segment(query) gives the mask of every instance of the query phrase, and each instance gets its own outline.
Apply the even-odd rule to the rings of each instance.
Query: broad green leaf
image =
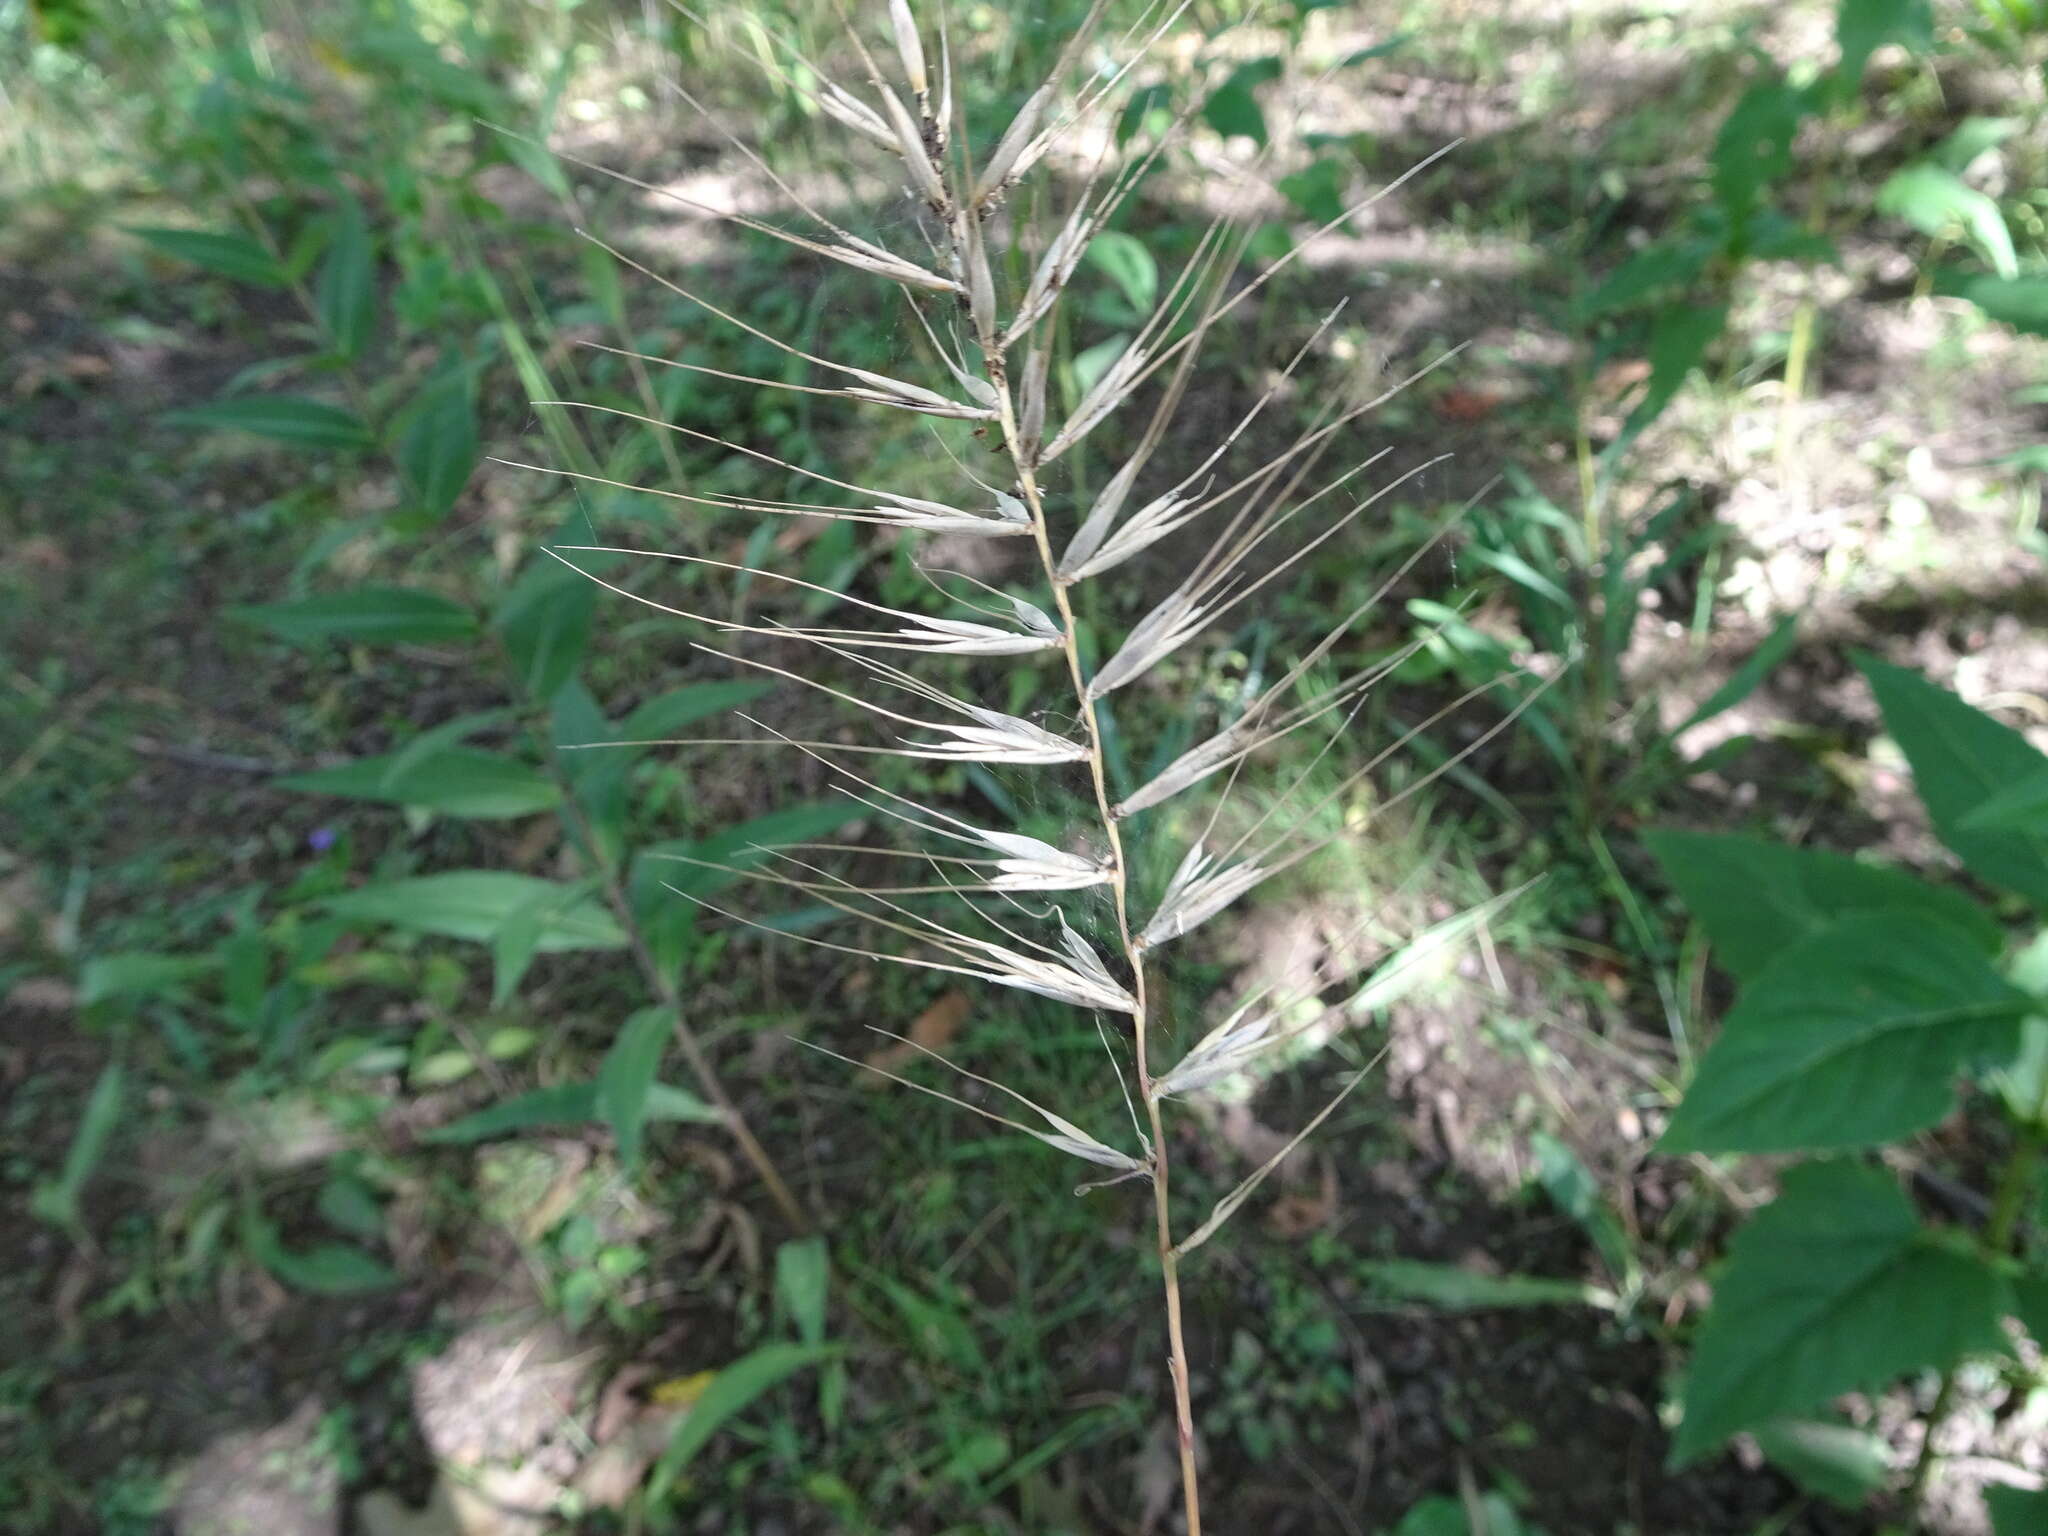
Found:
[[[2013,1279],[2014,1314],[2038,1344],[2048,1348],[2048,1268],[2035,1268]]]
[[[1469,1507],[1465,1499],[1434,1495],[1413,1505],[1390,1536],[1545,1536],[1541,1529],[1525,1521],[1508,1498],[1495,1491],[1478,1494]]]
[[[1326,156],[1315,161],[1303,169],[1280,179],[1276,187],[1309,221],[1318,227],[1334,224],[1344,216],[1346,209],[1344,194],[1349,173],[1342,161]]]
[[[2030,999],[2000,976],[1970,937],[1944,923],[1910,911],[1859,914],[1819,929],[1781,950],[1746,986],[1705,1057],[1659,1145],[1664,1153],[1814,1150],[1877,1145],[1934,1125],[1953,1109],[1956,1077],[1974,1063],[2008,1060],[2017,1049]]]
[[[404,752],[361,759],[331,768],[279,778],[278,786],[294,791],[417,807],[458,818],[487,820],[519,818],[555,808],[561,802],[558,787],[534,766],[487,751],[463,747],[451,747],[426,757],[406,760]]]
[[[1895,42],[1916,50],[1928,48],[1933,40],[1933,17],[1928,0],[1838,0],[1836,37],[1840,53],[1836,76],[1839,95],[1846,97],[1856,94],[1869,57],[1878,47]]]
[[[479,458],[476,406],[466,373],[430,382],[414,406],[398,441],[395,459],[426,514],[437,520],[446,516],[468,482]]]
[[[1651,372],[1643,394],[1625,422],[1621,433],[1603,454],[1603,459],[1612,463],[1632,440],[1665,410],[1693,370],[1704,361],[1709,348],[1725,329],[1728,306],[1674,303],[1659,309],[1647,343]]]
[[[1800,123],[1811,107],[1807,94],[1776,77],[1752,85],[1737,101],[1719,128],[1711,156],[1711,184],[1717,202],[1731,225],[1741,228],[1758,206],[1765,188],[1785,175],[1791,164],[1791,147]]]
[[[540,940],[553,915],[568,904],[585,899],[592,885],[586,881],[535,893],[531,899],[509,913],[491,938],[493,965],[493,1009],[503,1008],[514,994],[535,957]]]
[[[2018,260],[2011,236],[1996,200],[1966,183],[1952,172],[1930,162],[1909,166],[1893,174],[1878,191],[1876,205],[1880,212],[1903,219],[1928,236],[1935,237],[1959,231],[1999,278],[2010,281],[2018,277]]]
[[[2037,907],[2048,908],[2048,833],[2020,830],[1972,831],[1962,823],[1987,800],[2015,785],[2048,776],[2048,759],[2021,735],[1911,671],[1864,657],[1857,663],[1875,693],[1888,731],[1908,759],[1918,792],[1942,841],[1979,877],[2027,896]]]
[[[495,708],[459,715],[420,732],[390,756],[385,779],[395,782],[411,771],[413,767],[467,741],[480,732],[514,718],[516,712],[506,708]]]
[[[598,590],[595,582],[544,557],[531,565],[506,595],[493,622],[501,636],[522,686],[537,700],[549,701],[579,668],[590,639]]]
[[[1937,280],[1937,290],[1962,298],[1975,305],[1993,320],[2031,334],[2048,335],[2048,274],[2030,274],[2010,280],[1979,272],[1964,274],[1943,273]]]
[[[1172,88],[1164,83],[1155,83],[1143,87],[1132,93],[1119,116],[1116,131],[1117,146],[1121,150],[1132,137],[1152,124],[1152,131],[1158,132],[1171,122]]]
[[[128,231],[163,253],[239,281],[270,288],[283,286],[287,275],[274,257],[264,247],[241,235],[158,227],[130,227]]]
[[[1748,659],[1682,723],[1670,733],[1674,738],[1695,726],[1717,716],[1746,699],[1791,652],[1796,642],[1797,614],[1786,614],[1774,627]]]
[[[201,430],[236,430],[309,448],[366,449],[374,446],[374,437],[361,419],[349,410],[303,397],[279,395],[235,397],[163,414],[165,424]]]
[[[610,1125],[616,1138],[620,1161],[628,1170],[637,1167],[641,1155],[647,1098],[659,1071],[664,1050],[675,1021],[672,1011],[656,1005],[634,1012],[620,1028],[601,1065],[597,1079],[597,1117]]]
[[[1888,1172],[1847,1162],[1812,1162],[1786,1173],[1781,1196],[1737,1232],[1715,1281],[1714,1302],[1694,1341],[1693,1359],[1682,1393],[1684,1416],[1671,1450],[1674,1467],[1697,1461],[1734,1433],[1790,1415],[1801,1415],[1843,1392],[1875,1390],[1908,1371],[1946,1368],[1966,1354],[2005,1349],[1999,1318],[2010,1308],[2007,1288],[1994,1269],[1927,1230]]]
[[[243,606],[229,610],[233,618],[265,628],[286,641],[300,642],[339,639],[369,643],[432,643],[467,638],[477,632],[476,620],[466,608],[438,594],[417,589],[383,586],[367,586],[275,604]]]
[[[701,720],[742,706],[772,691],[773,684],[741,681],[724,681],[686,685],[645,701],[626,716],[620,728],[621,740],[632,741],[657,739]]]
[[[1097,235],[1086,248],[1086,259],[1113,281],[1131,308],[1141,316],[1150,313],[1157,298],[1159,283],[1157,263],[1147,246],[1135,236],[1112,230]]]
[[[315,283],[314,300],[320,324],[337,356],[352,360],[362,353],[373,327],[375,312],[375,278],[373,249],[367,219],[359,201],[348,196],[336,216],[334,233]]]
[[[582,1126],[599,1122],[596,1082],[562,1084],[529,1091],[425,1133],[423,1140],[439,1144],[466,1144],[532,1129]],[[645,1122],[717,1123],[723,1118],[716,1109],[688,1091],[665,1083],[654,1083],[648,1093],[643,1116]]]
[[[1986,1505],[1992,1517],[1994,1536],[2044,1536],[2048,1531],[2048,1491],[2032,1491],[2009,1487],[1986,1488],[1984,1495]]]
[[[489,944],[511,914],[557,888],[546,880],[507,871],[469,870],[416,877],[355,890],[329,900],[325,907],[332,916],[353,922],[379,922],[414,931]],[[576,950],[606,950],[624,948],[628,939],[612,914],[594,900],[586,897],[555,910],[546,921],[535,945],[538,954]]]
[[[90,1005],[118,997],[162,998],[182,995],[189,982],[218,968],[217,955],[172,955],[147,952],[125,952],[93,957],[80,968],[78,999],[82,1005]]]
[[[345,1172],[330,1174],[316,1199],[316,1208],[323,1219],[338,1230],[366,1240],[378,1240],[384,1231],[384,1209],[373,1188],[361,1178]]]
[[[1756,1426],[1752,1432],[1763,1455],[1803,1490],[1845,1508],[1857,1508],[1887,1483],[1891,1468],[1889,1447],[1882,1437],[1837,1421],[1805,1419],[1780,1419]]]
[[[1452,1265],[1403,1260],[1370,1261],[1360,1268],[1374,1291],[1450,1311],[1480,1310],[1566,1304],[1605,1305],[1610,1301],[1602,1292],[1584,1283],[1517,1274],[1490,1275]]]
[[[1254,93],[1258,86],[1277,78],[1281,72],[1281,63],[1276,57],[1264,57],[1240,65],[1223,85],[1210,95],[1202,109],[1202,116],[1209,126],[1225,137],[1240,135],[1250,137],[1263,149],[1267,141],[1266,120]]]
[[[759,1347],[720,1370],[675,1429],[650,1478],[648,1500],[658,1504],[695,1456],[731,1418],[751,1405],[761,1395],[799,1371],[838,1355],[838,1346],[776,1343]]]
[[[1130,344],[1131,336],[1127,333],[1120,332],[1085,349],[1074,357],[1071,366],[1076,391],[1085,394],[1108,371]]]
[[[1646,833],[1643,839],[1693,916],[1703,925],[1722,965],[1737,978],[1751,978],[1788,946],[1843,918],[1869,912],[1919,913],[1944,921],[1969,936],[1985,955],[1995,954],[2004,939],[1999,925],[1968,898],[1900,871],[1831,852],[1739,836],[1660,830]]]
[[[2048,771],[2039,776],[2013,785],[1991,796],[1958,820],[1959,828],[1968,832],[2028,831],[2048,834]]]
[[[39,1220],[77,1232],[84,1226],[79,1199],[106,1149],[106,1144],[123,1115],[124,1074],[119,1062],[109,1062],[102,1070],[87,1100],[57,1178],[36,1184],[30,1194],[30,1210]]]
[[[825,1238],[816,1235],[786,1241],[777,1248],[775,1286],[777,1298],[794,1323],[801,1341],[812,1346],[823,1342],[826,1326],[826,1310],[830,1279],[829,1252]]]
[[[466,68],[443,57],[438,49],[409,26],[392,24],[360,27],[348,41],[351,56],[360,66],[388,75],[400,84],[413,87],[464,115],[490,121],[504,121],[507,104],[501,91],[478,69]]]
[[[324,1242],[300,1250],[286,1249],[276,1228],[250,1206],[244,1209],[242,1232],[244,1245],[257,1262],[290,1288],[317,1295],[351,1295],[387,1289],[397,1284],[399,1278],[390,1267],[358,1247],[338,1242]]]
[[[1605,314],[1634,307],[1669,290],[1689,288],[1718,252],[1718,243],[1706,240],[1664,241],[1647,246],[1624,261],[1584,300],[1588,315]]]

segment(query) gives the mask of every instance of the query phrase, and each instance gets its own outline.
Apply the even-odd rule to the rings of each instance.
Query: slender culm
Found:
[[[788,850],[747,874],[820,901],[898,943],[892,951],[808,935],[794,937],[830,950],[978,978],[1116,1018],[1127,1032],[1136,1148],[1129,1151],[999,1084],[976,1078],[1036,1117],[1027,1123],[939,1094],[1150,1190],[1187,1531],[1202,1529],[1197,1450],[1179,1280],[1180,1265],[1336,1106],[1336,1100],[1187,1234],[1175,1235],[1166,1103],[1240,1070],[1289,1038],[1290,999],[1251,997],[1173,1065],[1154,1062],[1155,956],[1254,888],[1325,847],[1321,813],[1415,734],[1393,743],[1309,805],[1291,792],[1228,842],[1213,812],[1152,911],[1138,911],[1125,846],[1127,821],[1225,775],[1226,797],[1247,757],[1297,732],[1323,733],[1318,762],[1399,654],[1311,693],[1305,680],[1415,560],[1352,610],[1236,716],[1121,799],[1111,792],[1104,700],[1141,679],[1345,531],[1426,464],[1361,488],[1378,457],[1331,472],[1323,463],[1354,423],[1393,392],[1327,407],[1282,451],[1240,471],[1225,462],[1324,339],[1334,311],[1263,394],[1194,462],[1170,463],[1170,425],[1196,381],[1203,340],[1338,219],[1234,287],[1251,237],[1244,221],[1221,216],[1203,232],[1119,353],[1061,414],[1050,397],[1057,322],[1080,263],[1184,124],[1125,153],[1080,156],[1072,205],[1042,246],[999,251],[998,241],[1025,240],[1016,188],[1064,144],[1089,138],[1121,99],[1126,78],[1179,20],[1177,9],[1116,40],[1097,36],[1103,0],[993,144],[971,144],[958,119],[950,38],[900,0],[889,0],[885,47],[850,23],[845,79],[786,45],[773,73],[868,150],[894,157],[927,242],[916,255],[889,250],[843,229],[775,182],[815,227],[796,235],[747,217],[734,222],[899,288],[939,366],[920,383],[784,343],[615,251],[648,279],[785,354],[809,382],[745,381],[973,427],[985,458],[949,499],[905,495],[724,443],[788,476],[792,501],[654,491],[706,509],[865,523],[906,536],[1029,541],[1040,591],[1031,598],[939,586],[972,617],[935,617],[846,596],[858,623],[826,629],[749,623],[666,606],[622,584],[612,591],[690,619],[737,647],[765,636],[822,664],[781,666],[731,650],[732,661],[861,709],[882,729],[869,745],[790,740],[757,721],[746,745],[809,754],[853,801],[924,840],[931,881],[864,887]],[[888,790],[848,765],[861,754],[1086,773],[1089,811],[1070,848],[970,821]],[[1092,667],[1084,654],[1073,597],[1169,536],[1202,525],[1198,555],[1184,576]],[[1021,660],[1056,651],[1062,680],[1027,719],[960,697],[909,670],[917,653]],[[1151,414],[1068,532],[1056,529],[1043,473],[1143,392]],[[1113,955],[1074,930],[1056,903],[1037,912],[1016,896],[1107,895]],[[655,550],[605,551],[645,555],[809,587],[773,572]],[[736,378],[688,361],[650,357],[645,362]],[[715,444],[719,439],[648,418],[633,418]],[[826,662],[847,670],[845,687],[823,680]],[[904,898],[939,896],[938,913]],[[1037,721],[1072,720],[1064,734]]]

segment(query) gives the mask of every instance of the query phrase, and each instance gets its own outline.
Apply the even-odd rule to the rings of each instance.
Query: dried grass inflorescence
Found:
[[[1345,530],[1427,465],[1360,491],[1380,456],[1327,473],[1323,463],[1351,426],[1395,391],[1328,407],[1282,451],[1238,473],[1222,467],[1324,339],[1334,311],[1267,389],[1194,464],[1168,467],[1169,430],[1198,376],[1204,340],[1339,218],[1248,279],[1234,284],[1252,234],[1246,221],[1220,217],[1207,228],[1122,351],[1061,415],[1051,399],[1056,322],[1084,255],[1182,128],[1077,163],[1072,206],[1040,248],[997,249],[1029,233],[1005,208],[1019,183],[1065,143],[1091,141],[1131,72],[1180,17],[1177,9],[1115,38],[1098,37],[1101,3],[995,143],[977,155],[956,117],[952,52],[944,25],[923,26],[904,0],[889,0],[886,48],[848,26],[849,82],[782,42],[773,73],[826,117],[897,163],[916,206],[925,249],[907,255],[851,234],[820,213],[742,146],[749,159],[815,227],[804,235],[690,204],[899,288],[938,367],[924,384],[817,355],[758,330],[619,252],[618,260],[802,364],[817,382],[739,381],[974,426],[990,467],[949,501],[879,490],[726,442],[824,499],[765,500],[656,491],[689,504],[768,516],[839,519],[920,535],[1031,541],[1041,591],[1032,598],[933,584],[974,616],[936,617],[837,594],[859,621],[831,629],[749,624],[669,607],[621,586],[620,594],[693,620],[738,644],[761,635],[848,668],[850,692],[811,670],[726,651],[737,663],[822,692],[881,723],[884,738],[864,745],[786,739],[762,724],[748,743],[808,754],[874,815],[923,835],[928,884],[862,885],[786,849],[747,874],[804,894],[902,943],[891,950],[803,935],[789,937],[856,955],[970,976],[1114,1017],[1132,1068],[1134,1150],[1125,1150],[999,1084],[963,1073],[1033,1112],[1034,1125],[940,1094],[1082,1160],[1151,1186],[1188,1531],[1201,1519],[1177,1270],[1280,1162],[1277,1156],[1228,1194],[1190,1234],[1173,1232],[1163,1103],[1239,1071],[1296,1036],[1300,999],[1251,998],[1169,1068],[1151,1061],[1147,968],[1156,953],[1327,844],[1325,812],[1436,715],[1306,804],[1300,792],[1370,690],[1409,653],[1392,656],[1308,694],[1310,675],[1428,548],[1423,548],[1229,721],[1118,802],[1109,791],[1102,701],[1146,676]],[[1013,831],[980,826],[886,789],[837,760],[849,753],[1086,772],[1092,806],[1073,851]],[[1093,670],[1084,661],[1071,597],[1165,539],[1213,523],[1191,567]],[[968,700],[881,658],[890,651],[990,658],[1060,657],[1067,681],[1043,691],[1039,718],[1073,722],[1064,732]],[[1223,793],[1151,911],[1136,911],[1124,844],[1126,819],[1175,800],[1228,769]],[[1150,418],[1063,539],[1048,512],[1044,470],[1141,396]],[[1328,737],[1286,793],[1228,842],[1216,830],[1245,760],[1288,736],[1321,728]],[[1101,946],[1077,932],[1060,906],[1028,907],[1018,897],[1078,892],[1110,909]],[[686,555],[610,550],[738,571],[746,568]],[[652,356],[643,360],[736,379],[737,375]]]

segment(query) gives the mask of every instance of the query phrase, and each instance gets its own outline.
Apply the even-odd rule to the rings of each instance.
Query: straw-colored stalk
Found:
[[[732,659],[854,705],[891,727],[889,740],[857,746],[761,734],[726,743],[805,752],[819,759],[852,798],[944,847],[923,855],[936,883],[862,887],[786,850],[753,876],[805,894],[906,943],[897,951],[794,935],[826,949],[984,979],[1122,1018],[1128,1037],[1134,1152],[981,1077],[1038,1118],[1030,1124],[940,1095],[1150,1189],[1187,1530],[1199,1536],[1202,1509],[1179,1278],[1181,1266],[1338,1102],[1221,1200],[1191,1232],[1176,1236],[1171,1199],[1166,1102],[1245,1068],[1298,1033],[1299,999],[1251,998],[1175,1064],[1154,1064],[1152,957],[1266,880],[1324,848],[1323,814],[1440,713],[1391,744],[1310,804],[1299,803],[1309,772],[1227,844],[1217,830],[1224,801],[1246,758],[1298,730],[1329,729],[1314,769],[1397,655],[1303,698],[1305,679],[1429,546],[1362,601],[1246,709],[1119,803],[1107,777],[1102,700],[1139,679],[1345,529],[1425,464],[1361,493],[1357,484],[1378,459],[1318,478],[1320,463],[1350,425],[1392,393],[1325,410],[1286,450],[1237,474],[1218,468],[1324,337],[1334,312],[1219,444],[1192,464],[1164,465],[1170,425],[1195,376],[1203,341],[1337,219],[1233,292],[1226,287],[1251,237],[1240,219],[1213,222],[1120,356],[1057,422],[1049,390],[1055,319],[1084,254],[1182,127],[1122,159],[1098,154],[1058,230],[1027,256],[1021,292],[1001,282],[991,250],[1018,181],[1111,110],[1129,73],[1180,16],[1176,9],[1117,39],[1098,39],[1099,5],[1003,134],[977,157],[955,118],[952,57],[944,27],[921,28],[905,0],[888,0],[888,33],[901,83],[891,83],[857,27],[847,31],[860,79],[846,86],[786,45],[778,76],[851,136],[895,159],[918,206],[928,249],[908,256],[848,233],[740,147],[814,228],[802,234],[688,203],[899,287],[941,367],[930,384],[906,380],[805,351],[762,332],[617,251],[639,273],[809,366],[812,382],[743,381],[976,426],[999,470],[946,502],[874,488],[728,443],[805,486],[786,501],[655,490],[682,503],[776,517],[837,518],[919,534],[1029,540],[1043,588],[1038,600],[938,589],[975,617],[935,617],[848,597],[870,620],[840,629],[750,625],[670,608],[622,585],[620,595],[694,619],[740,644],[751,634],[798,641],[865,674],[866,699],[809,674],[735,653]],[[1086,772],[1093,807],[1070,849],[967,821],[881,788],[839,760],[847,752]],[[1082,657],[1071,594],[1201,518],[1221,522],[1186,575],[1092,672]],[[1074,717],[1071,736],[965,700],[881,658],[888,651],[1027,659],[1057,651],[1067,697],[1046,696],[1039,718]],[[1184,795],[1228,769],[1223,794],[1152,912],[1135,912],[1124,834],[1128,819]],[[1144,389],[1154,402],[1135,449],[1107,478],[1076,526],[1061,539],[1044,490],[1043,471]],[[1053,902],[1033,912],[1018,894],[1107,893],[1115,955],[1108,963]],[[1056,928],[1041,941],[996,917],[984,896]],[[1070,92],[1084,47],[1123,61]],[[1275,536],[1314,521],[1323,525],[1282,553]],[[697,364],[650,356],[641,361],[733,378]],[[629,552],[724,569],[720,562],[645,550]],[[940,916],[901,898],[938,895]],[[683,426],[634,418],[716,444]]]

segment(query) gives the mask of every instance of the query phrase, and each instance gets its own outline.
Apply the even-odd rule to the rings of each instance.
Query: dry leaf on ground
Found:
[[[865,1059],[868,1066],[884,1071],[897,1071],[917,1056],[917,1046],[941,1054],[953,1043],[971,1008],[971,999],[964,990],[954,989],[947,992],[920,1013],[910,1026],[906,1039],[892,1041],[869,1053]],[[874,1088],[884,1085],[885,1079],[870,1077],[864,1080]]]

